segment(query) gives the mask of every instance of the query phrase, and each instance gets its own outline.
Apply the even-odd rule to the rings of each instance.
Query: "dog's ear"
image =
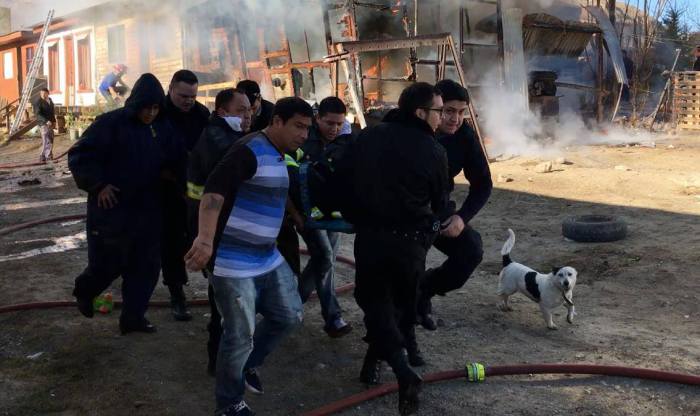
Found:
[[[552,274],[554,275],[558,274],[556,273],[562,268],[560,267],[553,266],[552,269]]]

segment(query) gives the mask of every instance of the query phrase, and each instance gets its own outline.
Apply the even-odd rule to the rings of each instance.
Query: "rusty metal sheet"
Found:
[[[624,64],[621,45],[620,45],[617,32],[610,21],[606,13],[601,8],[594,6],[585,6],[584,8],[595,18],[599,26],[603,32],[603,37],[614,68],[617,80],[620,84],[629,85]]]
[[[368,40],[345,42],[338,43],[346,51],[352,53],[383,51],[395,49],[415,48],[419,47],[449,45],[450,33],[442,33],[431,35],[420,35],[413,37],[399,38],[395,38],[388,40]]]

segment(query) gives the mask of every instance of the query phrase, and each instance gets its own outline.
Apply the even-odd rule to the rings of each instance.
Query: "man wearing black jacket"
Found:
[[[699,45],[695,48],[694,52],[695,60],[693,67],[693,70],[696,71],[700,71],[700,45]]]
[[[56,121],[55,114],[54,104],[49,95],[49,90],[46,88],[42,88],[39,96],[33,104],[34,109],[34,113],[41,130],[42,142],[42,149],[40,157],[40,162],[45,162],[51,160],[53,157],[52,152],[54,137],[53,129]]]
[[[316,229],[304,229],[300,231],[309,252],[309,260],[299,277],[299,291],[302,302],[305,303],[315,289],[318,296],[324,321],[324,331],[332,338],[338,338],[349,334],[353,327],[343,319],[341,309],[335,293],[335,280],[334,271],[337,253],[340,245],[341,233],[332,231]],[[346,106],[339,98],[332,96],[323,99],[319,104],[318,111],[314,125],[310,129],[308,138],[301,149],[301,160],[313,163],[317,162],[323,158],[326,148],[332,144],[342,146],[351,139],[349,135],[339,136],[345,121]],[[315,220],[324,215],[320,212],[311,214]]]
[[[186,241],[187,237],[187,211],[184,190],[180,188],[174,188],[165,183],[162,192],[165,226],[163,230],[161,255],[163,282],[168,288],[171,296],[172,315],[177,321],[189,321],[192,317],[186,306],[186,299],[183,287],[187,282],[188,278],[183,259],[185,253],[187,249]],[[209,115],[209,110],[203,105],[196,101],[198,85],[198,80],[195,74],[188,70],[178,70],[172,77],[165,102],[164,114],[181,137],[187,150],[191,151],[206,125]]]
[[[122,334],[133,332],[155,332],[155,327],[145,318],[148,302],[157,283],[160,266],[160,247],[163,209],[161,205],[160,190],[164,181],[174,181],[172,187],[184,189],[184,177],[186,152],[182,142],[161,112],[166,97],[157,77],[147,73],[139,77],[124,107],[99,116],[68,153],[68,164],[77,186],[88,193],[87,214],[88,267],[76,279],[73,294],[77,300],[79,311],[86,317],[93,317],[93,299],[108,287],[119,276],[123,277],[122,290],[123,305],[119,324]]]
[[[230,147],[250,130],[251,118],[251,108],[247,97],[243,91],[231,88],[223,90],[216,95],[215,102],[215,110],[195,147],[191,151],[188,163],[188,172],[187,191],[189,235],[193,238],[197,235],[198,231],[197,227],[200,201],[208,177],[218,163],[228,151]],[[208,347],[209,360],[208,365],[208,370],[210,374],[214,373],[216,366],[216,359],[222,331],[221,324],[221,316],[217,309],[211,285],[208,290],[211,315],[208,327],[209,334]],[[210,266],[209,273],[213,270]]]
[[[269,126],[272,119],[274,104],[262,98],[260,88],[257,82],[250,80],[241,80],[236,86],[236,88],[244,91],[248,97],[250,102],[253,115],[253,119],[251,127],[251,131],[259,131]]]
[[[450,193],[454,188],[454,178],[462,171],[470,184],[469,193],[461,208],[449,220],[447,227],[435,241],[434,246],[449,257],[440,267],[427,271],[422,282],[418,307],[418,323],[427,329],[434,331],[437,327],[432,317],[431,298],[437,294],[444,296],[448,292],[462,287],[482,260],[483,252],[481,235],[468,224],[488,201],[493,186],[488,162],[481,145],[474,132],[464,120],[469,98],[466,89],[452,80],[442,80],[437,85],[443,95],[444,108],[438,132],[438,141],[445,148],[448,160],[450,184]]]
[[[439,90],[427,83],[416,83],[404,90],[399,99],[399,109],[387,115],[383,122],[362,132],[352,147],[352,192],[356,200],[352,208],[343,212],[345,218],[356,226],[357,232],[355,242],[356,276],[355,299],[363,311],[367,334],[364,339],[369,344],[360,376],[360,380],[370,385],[379,381],[379,366],[382,359],[390,364],[399,381],[399,411],[403,416],[418,411],[418,395],[423,380],[409,365],[412,353],[417,351],[415,336],[416,301],[418,285],[425,270],[426,254],[440,228],[441,220],[449,216],[447,198],[448,192],[447,163],[444,151],[435,141],[434,132],[440,121],[443,105]],[[405,349],[410,353],[407,361]]]

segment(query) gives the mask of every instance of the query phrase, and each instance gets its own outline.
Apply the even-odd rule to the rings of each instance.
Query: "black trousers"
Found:
[[[432,242],[432,238],[423,234],[406,234],[397,232],[378,230],[358,230],[354,247],[356,265],[355,300],[364,313],[364,321],[367,333],[365,339],[377,359],[387,360],[397,352],[415,342],[415,321],[418,286],[425,269],[426,254]]]
[[[180,286],[185,285],[188,281],[188,276],[184,261],[184,257],[188,249],[187,212],[187,207],[186,202],[179,189],[169,186],[163,190],[162,195],[163,219],[163,226],[161,244],[161,263],[163,279],[163,284],[167,286]]]
[[[76,279],[73,293],[76,297],[92,299],[100,294],[106,289],[119,277],[123,277],[122,290],[123,304],[120,321],[125,322],[138,322],[144,318],[150,298],[157,283],[160,265],[160,249],[158,240],[149,242],[147,238],[142,238],[122,236],[107,236],[88,230],[88,266]]]
[[[294,273],[298,276],[300,275],[299,241],[296,231],[289,221],[285,218],[282,224],[277,241],[278,250],[287,262]],[[209,336],[207,347],[210,362],[215,362],[222,333],[221,320],[221,316],[217,308],[212,285],[208,286],[208,298],[211,316],[207,328],[208,328]]]
[[[448,292],[462,287],[483,259],[483,246],[480,234],[469,226],[466,226],[460,235],[454,239],[442,236],[438,236],[433,244],[438,250],[447,255],[447,260],[437,268],[428,270],[425,275],[421,285],[422,296],[431,297],[437,294],[443,296]]]

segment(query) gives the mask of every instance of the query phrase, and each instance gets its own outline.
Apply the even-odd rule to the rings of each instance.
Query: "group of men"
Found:
[[[476,136],[464,119],[470,101],[465,89],[451,80],[440,81],[436,86],[419,82],[403,90],[397,107],[381,123],[353,135],[345,121],[346,105],[336,97],[324,98],[315,110],[304,100],[294,97],[280,99],[274,104],[262,99],[258,84],[248,79],[216,95],[214,113],[196,101],[198,81],[194,73],[183,69],[174,74],[166,94],[153,74],[141,75],[123,107],[99,116],[69,152],[69,166],[78,187],[88,192],[88,266],[76,280],[74,292],[81,314],[93,317],[93,299],[121,275],[123,304],[119,325],[122,333],[156,331],[144,315],[161,271],[170,292],[174,319],[191,320],[183,288],[188,278],[187,271],[201,271],[208,280],[211,311],[208,346],[210,374],[216,376],[216,415],[252,415],[244,399],[245,389],[261,395],[264,391],[258,370],[280,341],[302,322],[303,304],[314,289],[318,294],[327,335],[340,338],[353,330],[343,318],[334,288],[334,264],[340,241],[340,233],[308,226],[310,218],[325,214],[307,212],[298,200],[299,166],[324,161],[329,146],[343,146],[348,151],[334,174],[342,176],[347,202],[341,213],[355,227],[356,300],[363,312],[368,347],[359,377],[366,384],[380,383],[381,362],[390,364],[399,382],[399,413],[408,415],[417,411],[421,379],[413,368],[426,364],[416,341],[415,325],[435,331],[431,299],[462,286],[482,259],[481,238],[468,224],[488,200],[492,186],[487,160]],[[469,194],[459,209],[450,199],[455,177],[462,171],[470,182]],[[425,271],[426,255],[432,245],[447,255],[447,260],[438,267]],[[298,235],[305,241],[310,257],[303,271],[300,266]]]

